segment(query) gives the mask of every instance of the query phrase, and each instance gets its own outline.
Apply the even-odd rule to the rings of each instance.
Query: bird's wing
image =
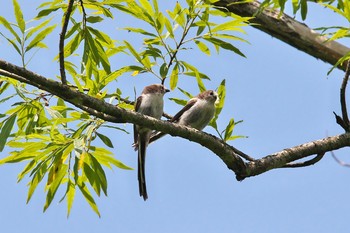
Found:
[[[142,96],[139,96],[136,101],[135,104],[135,112],[138,112],[140,106],[142,101]],[[137,125],[134,124],[133,128],[134,130],[134,143],[137,143],[138,141],[138,134]]]
[[[170,118],[170,122],[175,122],[179,121],[179,120],[185,111],[189,110],[197,101],[197,99],[192,99],[190,100],[189,100],[185,106],[171,119]]]

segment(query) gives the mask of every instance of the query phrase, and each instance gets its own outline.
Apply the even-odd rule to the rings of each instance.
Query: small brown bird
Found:
[[[135,103],[135,111],[142,114],[159,119],[160,119],[163,113],[163,104],[164,106],[163,98],[164,94],[170,91],[160,84],[154,84],[145,87]],[[145,201],[148,197],[146,186],[145,173],[145,163],[146,149],[148,145],[152,130],[147,128],[136,125],[134,125],[134,144],[138,146],[138,175],[139,189],[140,197],[141,195]]]

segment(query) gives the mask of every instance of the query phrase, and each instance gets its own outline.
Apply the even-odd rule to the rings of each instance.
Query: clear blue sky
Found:
[[[109,183],[108,197],[96,198],[102,217],[98,218],[79,193],[77,193],[70,218],[66,219],[66,204],[55,199],[46,213],[42,213],[45,198],[42,184],[36,191],[30,203],[25,204],[27,193],[26,181],[16,184],[16,177],[25,164],[5,165],[0,167],[0,231],[10,233],[35,232],[39,233],[84,232],[128,232],[132,233],[145,232],[165,233],[186,232],[235,232],[246,233],[295,232],[342,233],[349,232],[350,169],[339,166],[328,153],[323,160],[312,167],[296,169],[283,169],[271,171],[262,175],[237,182],[234,175],[217,156],[201,146],[182,139],[168,136],[149,147],[146,167],[149,195],[149,199],[146,203],[138,195],[136,171],[106,170]],[[235,44],[247,55],[246,59],[224,52],[209,57],[193,51],[184,55],[203,72],[212,77],[212,82],[205,82],[207,88],[216,88],[224,77],[227,81],[227,101],[219,122],[223,128],[231,117],[244,121],[235,128],[235,134],[250,136],[232,142],[233,146],[257,158],[306,142],[342,133],[341,129],[335,122],[332,111],[340,112],[339,99],[339,88],[344,73],[335,70],[330,76],[325,75],[331,66],[313,58],[255,29],[247,27],[245,37],[251,44]],[[53,77],[59,73],[57,63],[52,61],[57,52],[58,31],[46,41],[50,49],[38,52],[28,68],[48,77]],[[132,167],[136,167],[136,154],[131,147],[132,136],[113,131],[108,134],[114,141],[116,157]],[[310,7],[307,22],[311,27],[346,24],[332,12],[318,7]],[[132,77],[125,75],[116,83],[129,95],[133,97],[133,88],[140,92],[144,85],[158,81],[146,76]],[[4,39],[0,38],[0,58],[19,64],[19,58]],[[108,27],[107,31],[116,39],[123,33],[116,29],[131,20],[120,15]],[[35,8],[41,1],[28,2],[21,0],[22,8],[27,19],[35,15]],[[14,21],[12,1],[4,1],[0,10],[0,15]],[[165,110],[173,115],[180,108],[166,99]],[[350,161],[347,150],[335,151],[339,158]],[[194,93],[198,91],[193,81],[187,88]],[[120,67],[121,59],[115,59],[113,69]],[[167,97],[183,97],[177,90]],[[212,128],[208,127],[204,131],[215,134]],[[186,79],[180,79],[180,86],[186,83]],[[133,42],[136,35],[127,37]],[[9,107],[3,104],[1,112]],[[131,130],[131,126],[127,124],[126,129]],[[8,155],[2,151],[1,157]]]

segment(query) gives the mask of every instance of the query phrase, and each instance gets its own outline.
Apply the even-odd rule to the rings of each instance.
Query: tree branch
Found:
[[[335,66],[337,61],[347,53],[350,52],[350,48],[347,47],[335,41],[328,41],[328,38],[317,33],[306,25],[295,20],[289,16],[276,10],[270,9],[260,10],[261,4],[257,1],[238,4],[241,0],[221,0],[214,5],[218,6],[223,10],[227,9],[231,12],[244,17],[255,17],[251,20],[252,26],[308,54],[314,57]],[[342,64],[339,68],[345,71],[346,68],[346,64]]]
[[[209,149],[221,159],[227,166],[231,170],[236,174],[236,179],[240,180],[266,172],[272,169],[280,168],[291,162],[316,154],[320,154],[348,146],[350,146],[350,133],[347,133],[307,143],[278,152],[256,160],[248,156],[214,136],[194,129],[164,121],[159,120],[131,111],[120,108],[93,97],[62,84],[59,82],[48,79],[33,72],[7,62],[0,59],[0,74],[34,86],[57,96],[85,111],[104,120],[117,123],[129,123],[136,124],[172,135],[181,137],[197,143]],[[250,162],[244,162],[242,158],[246,159]]]
[[[63,84],[67,84],[66,73],[65,73],[64,54],[64,42],[70,17],[71,14],[74,1],[75,0],[69,0],[68,6],[64,16],[64,20],[61,33],[60,32],[59,47],[59,62],[60,68],[61,80]]]

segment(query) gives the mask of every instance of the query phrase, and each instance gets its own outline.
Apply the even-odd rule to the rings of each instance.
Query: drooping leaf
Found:
[[[96,132],[97,135],[105,145],[111,148],[114,148],[113,145],[112,141],[106,136],[100,133]]]
[[[3,151],[5,145],[8,138],[10,134],[16,119],[17,115],[15,113],[8,118],[4,124],[1,129],[0,136],[0,152]]]

